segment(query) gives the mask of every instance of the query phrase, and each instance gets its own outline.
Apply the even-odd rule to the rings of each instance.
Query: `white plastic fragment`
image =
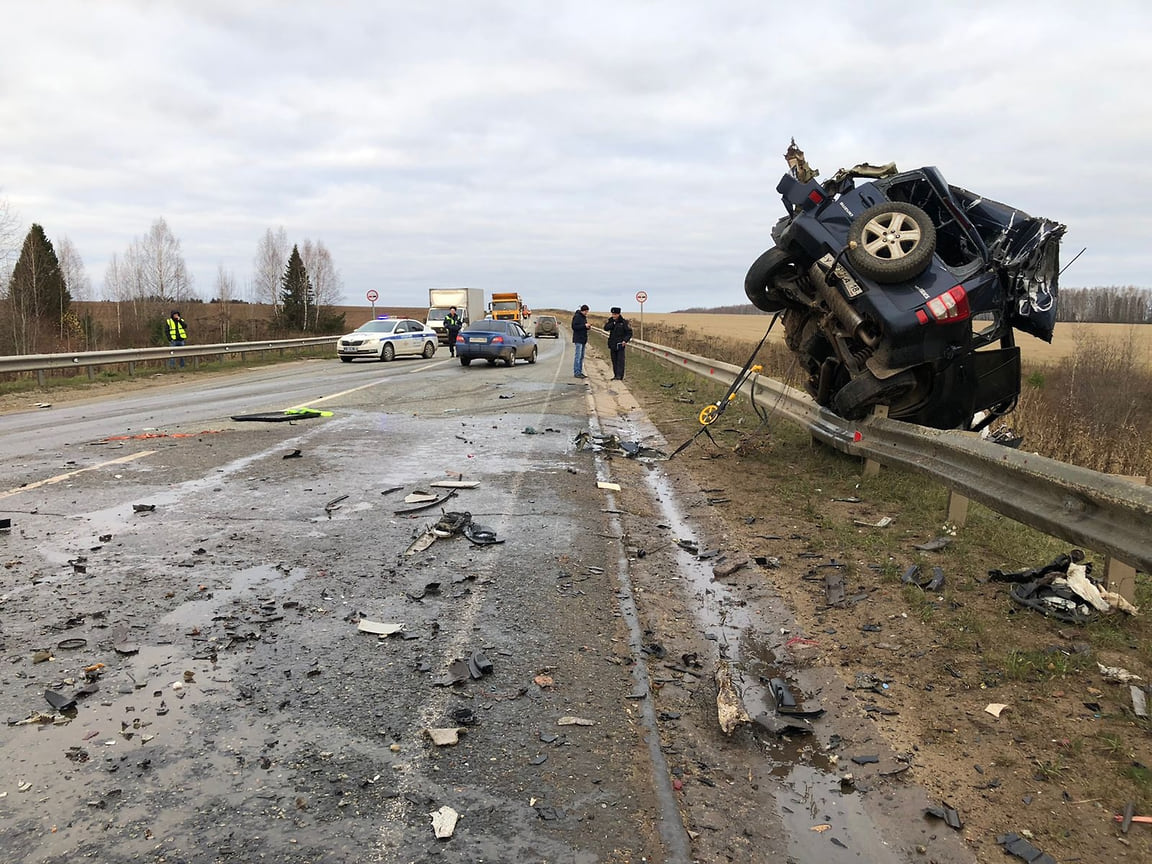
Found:
[[[417,490],[407,495],[404,499],[404,503],[411,504],[416,504],[429,503],[438,500],[438,495],[421,490]]]
[[[751,719],[732,680],[730,667],[725,661],[719,661],[714,674],[717,690],[716,702],[717,706],[718,721],[723,732],[729,735],[740,723],[748,723]]]
[[[863,527],[884,528],[893,523],[894,519],[893,517],[885,516],[880,518],[877,522],[872,523],[862,520],[854,520],[855,525]]]
[[[382,636],[390,636],[403,631],[405,625],[401,623],[389,622],[378,622],[365,619],[361,619],[357,628],[359,631]]]
[[[459,733],[465,730],[460,727],[447,727],[445,728],[425,728],[424,732],[431,740],[436,745],[441,747],[454,745],[459,742]]]
[[[621,486],[616,483],[604,481],[597,481],[597,488],[600,489],[612,491],[621,491]]]
[[[570,715],[568,716],[564,716],[558,719],[557,725],[564,726],[576,725],[577,726],[591,726],[595,725],[595,721]]]
[[[445,839],[450,838],[453,834],[459,815],[457,811],[446,805],[438,810],[429,814],[431,818],[435,836],[438,839]]]
[[[442,480],[429,483],[430,487],[456,489],[471,489],[476,488],[480,485],[479,481],[447,480]]]
[[[1006,704],[1000,703],[990,703],[984,708],[985,712],[990,714],[998,719],[1004,710],[1010,707]]]
[[[1137,717],[1144,718],[1148,717],[1148,711],[1146,694],[1143,689],[1136,685],[1130,685],[1130,694],[1134,713]]]
[[[1070,564],[1065,579],[1070,589],[1099,612],[1109,612],[1113,609],[1110,604],[1102,598],[1099,589],[1088,579],[1086,567],[1081,564]]]
[[[1106,680],[1124,684],[1142,680],[1140,677],[1121,667],[1111,667],[1098,663],[1099,670]]]

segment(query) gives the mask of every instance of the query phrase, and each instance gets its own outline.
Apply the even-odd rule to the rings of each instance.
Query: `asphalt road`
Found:
[[[711,676],[718,636],[756,617],[708,611],[725,594],[693,582],[692,562],[668,540],[683,490],[659,467],[582,451],[573,440],[586,429],[654,440],[640,413],[597,364],[590,384],[572,379],[568,343],[543,341],[537,365],[463,367],[445,355],[380,364],[307,361],[212,378],[196,376],[140,394],[0,416],[0,517],[13,520],[0,543],[0,760],[0,857],[7,861],[338,862],[862,861],[926,860],[913,850],[924,830],[853,802],[833,801],[836,774],[806,765],[789,774],[749,735],[733,743],[716,729]],[[411,549],[443,510],[467,513],[502,542],[477,546],[459,534]],[[431,510],[399,515],[406,494],[461,477],[479,483]],[[332,416],[279,423],[233,421],[231,416],[304,406],[330,411]],[[699,646],[696,672],[668,672],[697,658],[664,658],[653,629]],[[808,830],[819,809],[842,816],[848,842]],[[436,839],[431,814],[447,806],[460,816],[451,838]],[[658,705],[657,692],[698,707],[693,722]],[[426,729],[461,729],[456,745],[434,745]],[[399,630],[383,637],[359,629],[365,620]],[[618,495],[596,487],[608,477],[631,486]],[[54,711],[46,690],[77,703]],[[638,559],[638,544],[663,552]],[[954,849],[931,860],[963,860]]]

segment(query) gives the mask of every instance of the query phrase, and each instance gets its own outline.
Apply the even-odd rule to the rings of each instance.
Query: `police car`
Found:
[[[337,344],[337,354],[340,360],[347,363],[357,358],[368,358],[390,362],[395,356],[410,355],[419,355],[425,358],[433,357],[439,341],[435,330],[423,323],[412,319],[381,316],[364,324],[351,333],[341,337]]]

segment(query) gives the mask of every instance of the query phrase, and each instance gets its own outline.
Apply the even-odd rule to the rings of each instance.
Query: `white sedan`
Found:
[[[369,358],[390,362],[394,357],[404,355],[419,355],[429,359],[434,356],[438,342],[437,334],[432,328],[417,320],[384,316],[370,321],[338,340],[337,353],[340,360],[347,363],[357,358]]]

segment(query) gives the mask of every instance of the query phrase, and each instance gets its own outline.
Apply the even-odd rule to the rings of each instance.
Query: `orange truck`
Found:
[[[509,320],[524,321],[526,309],[519,294],[515,292],[507,292],[501,293],[493,292],[489,309],[493,318],[499,320]]]

